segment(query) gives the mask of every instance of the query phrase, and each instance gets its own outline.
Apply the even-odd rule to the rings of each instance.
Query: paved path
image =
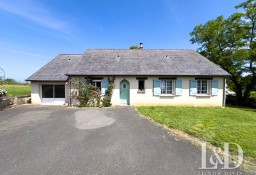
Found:
[[[0,112],[0,174],[7,175],[19,174],[30,175],[38,175],[42,174],[49,175],[53,174],[66,175],[70,174],[75,175],[85,174],[94,175],[98,174],[102,175],[106,174],[113,175],[118,174],[131,175],[135,174],[140,175],[148,175],[152,174],[159,175],[169,174],[176,175],[202,174],[206,172],[198,169],[201,165],[201,152],[200,148],[194,146],[189,142],[176,139],[164,129],[139,116],[133,108],[129,107],[107,108],[95,108],[79,109],[54,106],[29,106],[20,106]]]

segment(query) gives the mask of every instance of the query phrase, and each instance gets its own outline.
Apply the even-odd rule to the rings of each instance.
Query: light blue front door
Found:
[[[130,87],[129,86],[129,82],[126,80],[124,80],[120,82],[120,103],[125,105],[129,105],[129,91]]]

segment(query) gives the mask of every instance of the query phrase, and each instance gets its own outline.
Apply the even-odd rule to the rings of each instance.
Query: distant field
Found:
[[[5,85],[5,88],[7,92],[7,96],[15,96],[30,95],[31,93],[31,89],[30,85]]]

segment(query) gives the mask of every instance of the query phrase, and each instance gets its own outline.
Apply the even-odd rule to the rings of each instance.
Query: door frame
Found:
[[[130,85],[129,81],[125,80],[127,79],[122,79],[124,80],[120,81],[119,90],[120,88],[119,100],[120,98],[120,104],[126,105],[130,105]],[[127,99],[127,103],[126,104],[122,103],[121,102],[121,91],[122,87],[121,89],[123,83],[126,83],[128,87],[127,86],[128,90]]]

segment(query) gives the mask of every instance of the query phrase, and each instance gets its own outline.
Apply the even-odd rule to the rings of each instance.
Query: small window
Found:
[[[126,88],[126,84],[123,84],[123,88]]]
[[[197,94],[208,94],[208,81],[206,80],[197,80]]]
[[[138,90],[141,91],[145,91],[145,80],[138,80]]]
[[[161,92],[161,94],[173,94],[173,81],[171,80],[161,80],[160,86]]]
[[[92,85],[99,88],[100,90],[101,88],[101,80],[92,80],[91,85]]]

